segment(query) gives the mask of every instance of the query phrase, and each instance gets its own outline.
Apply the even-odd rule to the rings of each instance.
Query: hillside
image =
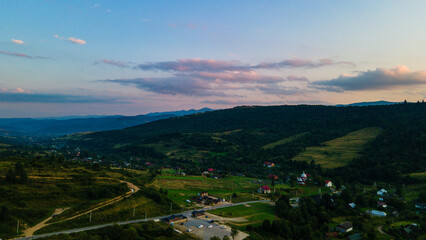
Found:
[[[297,106],[240,107],[169,119],[165,119],[117,131],[110,131],[79,135],[67,140],[68,144],[85,147],[94,153],[102,153],[117,159],[128,160],[133,157],[151,161],[156,164],[186,167],[191,169],[213,167],[227,171],[251,173],[255,173],[264,161],[272,161],[288,169],[301,168],[306,168],[308,164],[302,164],[290,160],[309,147],[321,146],[321,144],[344,136],[348,134],[365,128],[378,129],[383,129],[380,133],[375,131],[370,133],[371,137],[366,141],[359,143],[355,152],[357,159],[366,154],[376,161],[379,153],[386,154],[380,158],[387,157],[391,149],[385,143],[376,147],[376,154],[367,146],[376,144],[384,139],[389,143],[395,144],[401,151],[392,155],[391,159],[384,164],[395,162],[392,166],[402,172],[410,171],[412,165],[399,161],[394,157],[400,155],[406,161],[411,161],[407,156],[414,154],[420,154],[415,166],[420,165],[426,160],[423,154],[425,139],[426,104],[402,104],[379,106],[350,107],[314,106],[303,105]],[[400,145],[414,141],[419,141],[418,145],[414,145],[410,148],[404,148]],[[352,160],[345,160],[346,164],[339,164],[335,166],[344,166]],[[350,142],[356,140],[349,138]]]

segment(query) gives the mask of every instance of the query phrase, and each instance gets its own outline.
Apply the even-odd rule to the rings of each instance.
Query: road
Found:
[[[163,216],[159,216],[145,219],[140,219],[120,222],[110,223],[92,226],[81,228],[74,229],[61,231],[57,232],[35,235],[28,237],[16,238],[13,240],[27,240],[41,238],[55,235],[64,234],[68,234],[86,231],[98,229],[110,226],[113,226],[114,224],[123,225],[131,224],[136,223],[147,221],[151,221],[153,220],[165,218],[170,216],[172,215],[167,215]],[[211,210],[241,205],[262,202],[270,202],[270,200],[258,200],[256,201],[252,201],[237,203],[230,204],[217,206],[203,208],[202,210],[208,211]],[[182,214],[188,217],[189,216],[191,215],[192,210],[188,211],[172,214],[174,215],[178,214]],[[196,210],[200,210],[202,209],[198,209]]]
[[[70,220],[90,213],[96,210],[120,201],[125,198],[130,196],[141,189],[132,183],[123,180],[119,180],[120,183],[126,183],[129,189],[129,191],[124,194],[97,204],[89,208],[89,210],[77,214],[73,216],[63,220],[58,221],[51,223],[46,223],[52,219],[54,215],[61,214],[65,210],[69,208],[60,209],[56,209],[54,213],[51,216],[34,226],[26,229],[23,232],[25,237],[29,237],[33,236],[33,233],[49,225]],[[53,179],[70,179],[72,178],[52,177],[48,177],[46,178]],[[45,177],[30,176],[30,178],[44,179]],[[104,179],[115,180],[110,178],[98,178],[100,179]]]

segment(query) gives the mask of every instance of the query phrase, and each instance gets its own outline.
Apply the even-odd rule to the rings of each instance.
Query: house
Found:
[[[259,186],[258,193],[264,193],[262,194],[271,193],[271,191],[270,187],[265,185],[266,186],[262,186],[260,188]]]
[[[172,215],[162,219],[164,221],[170,224],[175,222],[182,221],[186,220],[187,218],[187,217],[181,214],[177,214],[179,215]]]
[[[387,194],[387,190],[383,189],[379,189],[381,190],[377,191],[377,195],[382,196],[388,195]]]
[[[149,162],[145,162],[145,165],[150,166],[153,164]]]
[[[351,223],[347,221],[344,222],[340,224],[336,227],[336,230],[342,233],[346,233],[349,232],[353,230],[353,227]]]
[[[381,207],[386,208],[387,206],[388,205],[384,202],[378,201],[377,203],[378,207]]]
[[[357,205],[353,202],[348,204],[351,208],[355,208],[356,206]]]
[[[209,173],[210,172],[213,172],[215,170],[212,168],[208,168]]]
[[[201,192],[200,195],[201,197],[205,197],[206,196],[207,197],[208,196],[208,192]]]
[[[210,174],[210,172],[209,171],[205,171],[201,174],[204,176],[206,176]]]
[[[367,210],[366,213],[373,216],[384,217],[388,215],[385,213],[386,212],[375,210]]]
[[[333,185],[331,181],[327,180],[325,180],[325,187],[332,187]]]
[[[192,215],[194,218],[198,218],[197,217],[205,215],[205,211],[203,210],[199,210],[201,211],[194,211],[193,210]]]
[[[274,175],[268,175],[268,178],[272,178],[276,180],[278,179],[278,176]]]
[[[306,172],[303,172],[300,177],[297,178],[297,184],[300,185],[306,185],[307,178],[307,174],[304,173]]]
[[[264,162],[263,166],[266,167],[270,167],[268,168],[275,167],[275,164],[271,162]]]

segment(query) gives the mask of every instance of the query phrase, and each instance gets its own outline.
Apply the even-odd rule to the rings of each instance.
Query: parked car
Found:
[[[205,226],[201,225],[198,225],[198,228],[203,228]]]
[[[206,227],[211,228],[212,228],[212,225],[209,225]]]

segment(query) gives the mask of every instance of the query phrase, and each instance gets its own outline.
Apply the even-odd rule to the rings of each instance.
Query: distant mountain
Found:
[[[149,113],[145,115],[148,116],[156,116],[166,114],[171,114],[177,116],[181,116],[193,114],[200,113],[202,113],[210,111],[214,111],[213,109],[207,108],[203,108],[198,110],[193,109],[187,110],[176,111],[164,112],[159,112]]]
[[[347,104],[343,104],[335,105],[339,107],[352,106],[373,106],[388,105],[399,104],[403,102],[392,102],[386,101],[380,100],[382,101],[367,102],[363,102]]]
[[[208,111],[212,111],[212,109],[205,108],[197,110],[192,109],[173,112],[157,113],[151,113],[146,115],[128,116],[117,115],[109,116],[72,116],[52,118],[0,118],[0,136],[19,136],[23,135],[36,136],[59,136],[73,133],[98,131],[117,130],[142,124],[158,120]]]

